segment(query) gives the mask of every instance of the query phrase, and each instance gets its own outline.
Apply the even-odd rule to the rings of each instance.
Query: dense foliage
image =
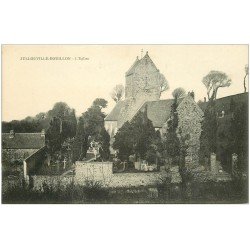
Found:
[[[51,115],[53,115],[46,133],[47,148],[48,146],[49,153],[53,155],[55,152],[61,150],[62,148],[63,143],[70,138],[74,137],[76,133],[77,122],[75,114],[75,111],[69,107],[66,103],[60,102],[55,104],[52,110],[48,112]]]
[[[172,103],[171,110],[171,114],[169,119],[167,123],[167,131],[163,139],[163,147],[164,149],[163,154],[164,158],[169,159],[170,163],[179,164],[180,148],[181,147],[179,138],[177,134],[178,124],[177,102],[177,98],[176,96],[173,105]]]
[[[68,104],[61,102],[59,102],[54,105],[52,109],[47,112],[41,112],[35,116],[33,117],[29,116],[22,120],[15,120],[8,122],[2,122],[2,131],[3,133],[7,133],[11,130],[13,130],[17,133],[22,133],[26,132],[28,133],[37,132],[41,132],[43,128],[44,129],[46,130],[49,128],[51,120],[55,117],[67,116],[72,118],[73,123],[76,123],[75,117],[75,113],[74,109],[69,108]],[[65,115],[64,111],[66,111]]]
[[[209,164],[210,155],[212,152],[216,153],[217,145],[217,118],[215,106],[215,102],[212,100],[210,100],[204,113],[204,118],[202,122],[202,128],[200,144],[200,155],[201,163],[205,164]]]
[[[80,160],[86,157],[87,151],[89,147],[91,142],[96,142],[99,146],[100,155],[103,160],[107,160],[110,154],[109,149],[110,143],[109,145],[110,138],[104,127],[104,121],[105,115],[101,110],[107,106],[107,101],[103,99],[97,98],[99,99],[95,99],[91,106],[87,111],[83,113],[78,122],[76,135],[73,147],[73,161]]]
[[[118,151],[118,155],[119,159],[123,160],[128,160],[130,155],[135,155],[136,160],[142,159],[147,160],[150,162],[155,162],[158,156],[158,152],[160,148],[160,139],[159,135],[155,130],[153,126],[152,121],[148,119],[146,112],[142,112],[140,111],[132,120],[131,122],[125,122],[121,128],[120,128],[115,136],[115,140],[113,144],[113,148]]]
[[[216,153],[218,159],[221,163],[223,167],[227,172],[231,172],[231,162],[232,154],[235,153],[238,155],[239,161],[239,166],[246,171],[246,169],[248,158],[248,108],[247,103],[237,103],[232,99],[230,103],[229,108],[225,109],[226,116],[220,117],[219,113],[220,107],[215,105],[215,101],[210,101],[204,113],[204,119],[202,125],[201,141],[200,154],[200,159],[202,164],[209,164],[210,155],[212,152]]]

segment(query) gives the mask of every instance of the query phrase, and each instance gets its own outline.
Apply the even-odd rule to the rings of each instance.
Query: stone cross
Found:
[[[64,163],[63,167],[65,170],[66,166],[66,162],[67,162],[65,158],[64,157],[63,163]]]

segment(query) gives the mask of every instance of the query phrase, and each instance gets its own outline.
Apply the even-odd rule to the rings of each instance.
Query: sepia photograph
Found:
[[[248,175],[248,94],[249,86],[248,45],[185,45],[151,44],[121,45],[2,45],[2,168],[2,204],[245,204],[249,202],[248,191],[249,182]]]

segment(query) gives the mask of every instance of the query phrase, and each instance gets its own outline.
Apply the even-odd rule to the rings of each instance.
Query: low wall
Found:
[[[151,172],[129,173],[113,173],[112,166],[112,162],[75,162],[75,175],[46,176],[36,175],[32,176],[34,188],[38,189],[42,188],[44,180],[48,185],[55,185],[59,184],[65,186],[70,183],[74,181],[74,184],[83,185],[88,181],[93,181],[100,182],[104,187],[111,188],[124,188],[147,187],[154,187],[158,184],[163,183],[167,177],[171,177],[171,183],[181,183],[181,178],[179,172],[173,171],[168,172],[163,168],[158,172]]]
[[[60,184],[60,185],[64,187],[71,183],[73,180],[74,182],[74,177],[72,176],[49,176],[37,175],[39,176],[34,175],[31,177],[29,177],[29,181],[32,182],[33,182],[33,188],[37,190],[39,190],[43,189],[43,183],[45,182],[47,185],[55,187],[56,186]],[[32,181],[31,179],[32,177]]]
[[[112,162],[95,162],[91,163],[80,162],[76,162],[75,173],[75,183],[82,184],[87,180],[91,180],[100,181],[104,186],[109,187],[129,187],[150,186],[154,186],[157,184],[161,183],[168,177],[168,173],[162,168],[160,172],[151,172],[129,173],[113,173],[112,168]],[[172,178],[172,183],[179,183],[181,179],[180,178],[179,173],[174,173],[176,174],[171,174]]]
[[[45,146],[36,151],[31,155],[25,159],[24,159],[23,163],[24,173],[24,178],[27,178],[28,175],[33,173],[36,169],[40,167],[43,162],[45,158]]]

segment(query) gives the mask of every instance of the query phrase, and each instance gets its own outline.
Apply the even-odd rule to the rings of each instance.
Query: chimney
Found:
[[[204,97],[204,102],[206,102],[206,97]]]
[[[9,138],[14,138],[15,136],[14,130],[10,130]]]
[[[41,133],[41,137],[45,137],[45,129],[42,129]]]

